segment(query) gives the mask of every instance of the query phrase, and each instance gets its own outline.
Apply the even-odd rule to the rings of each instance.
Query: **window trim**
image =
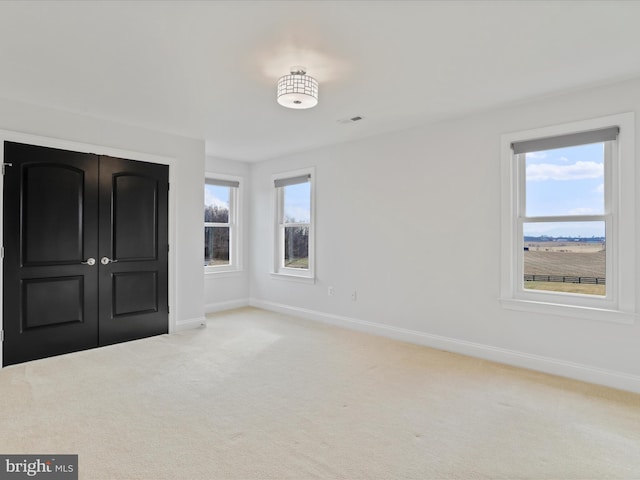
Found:
[[[284,172],[272,175],[271,184],[273,191],[274,204],[273,261],[273,268],[271,275],[275,278],[315,283],[315,166],[307,168]],[[310,203],[311,217],[309,223],[299,224],[287,224],[288,226],[309,225],[309,269],[304,269],[284,267],[284,224],[282,220],[284,206],[283,187],[290,185],[286,180],[297,179],[307,176],[309,180],[310,188]]]
[[[506,308],[524,311],[622,323],[633,324],[636,318],[635,289],[635,177],[634,168],[635,136],[634,113],[630,112],[582,121],[524,131],[505,134],[501,136],[502,225],[501,230],[501,270],[500,303]],[[526,290],[522,287],[522,251],[522,224],[520,198],[524,188],[523,161],[512,149],[512,144],[548,137],[574,134],[615,126],[620,128],[615,151],[611,152],[610,165],[605,165],[605,179],[608,183],[609,199],[605,198],[605,213],[600,217],[607,218],[607,288],[607,296],[603,298],[591,296]],[[584,216],[592,219],[598,216]]]
[[[230,263],[228,265],[204,266],[204,271],[205,275],[227,275],[231,273],[242,271],[242,239],[241,216],[243,178],[236,176],[209,172],[205,172],[205,179],[204,183],[206,186],[207,180],[218,180],[224,182],[237,182],[239,186],[235,187],[229,185],[230,191],[229,204],[229,223],[221,223],[203,222],[203,228],[221,226],[228,226],[230,239],[229,254]]]

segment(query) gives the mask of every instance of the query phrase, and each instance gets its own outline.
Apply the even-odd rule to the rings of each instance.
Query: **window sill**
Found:
[[[207,278],[232,277],[239,276],[245,271],[240,269],[235,269],[231,270],[222,270],[218,271],[210,270],[205,270],[204,274],[206,279]]]
[[[528,300],[509,298],[500,298],[499,301],[504,308],[520,311],[572,317],[575,318],[624,324],[631,325],[635,324],[637,315],[634,313],[615,310],[560,304],[550,303]]]
[[[274,272],[270,272],[271,278],[278,280],[291,281],[302,283],[311,284],[315,284],[315,277],[311,276],[305,276],[297,275],[282,273]]]

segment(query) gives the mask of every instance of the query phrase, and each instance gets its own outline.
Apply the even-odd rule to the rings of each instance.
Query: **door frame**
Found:
[[[169,183],[175,185],[175,170],[176,158],[128,150],[55,138],[0,129],[0,167],[4,162],[4,142],[8,141],[46,147],[99,155],[103,155],[164,165],[169,165]],[[168,201],[168,236],[170,248],[168,254],[168,301],[169,305],[168,326],[169,335],[176,331],[175,313],[176,309],[176,286],[175,281],[176,264],[176,231],[175,227],[176,195],[169,190]],[[4,177],[0,183],[0,243],[3,243],[4,235],[3,229],[4,225]],[[3,268],[4,259],[0,257],[0,331],[3,331],[3,283],[4,279]],[[3,368],[3,342],[0,341],[0,368]]]

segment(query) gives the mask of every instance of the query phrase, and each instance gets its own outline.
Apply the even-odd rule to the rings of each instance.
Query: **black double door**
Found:
[[[4,331],[3,364],[7,365],[160,334],[168,332],[168,218],[168,166],[9,142],[4,142],[4,198],[3,327]]]

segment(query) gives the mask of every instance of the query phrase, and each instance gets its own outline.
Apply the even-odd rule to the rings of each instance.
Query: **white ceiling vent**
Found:
[[[338,123],[343,124],[348,124],[357,122],[364,119],[362,118],[364,117],[357,115],[359,116],[355,116],[341,119],[337,121]]]

